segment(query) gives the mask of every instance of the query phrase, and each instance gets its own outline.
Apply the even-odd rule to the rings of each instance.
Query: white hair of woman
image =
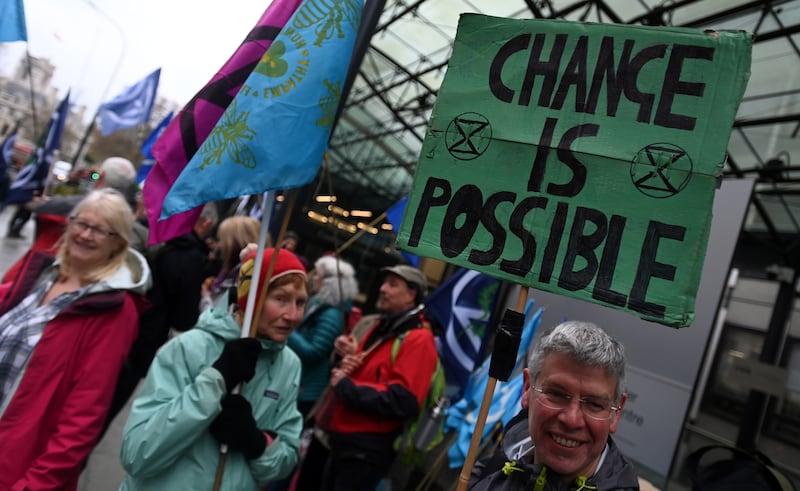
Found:
[[[351,301],[358,293],[358,286],[353,266],[340,258],[331,255],[321,257],[314,263],[314,275],[320,279],[319,288],[315,293],[320,303],[330,305],[335,305],[345,301]]]

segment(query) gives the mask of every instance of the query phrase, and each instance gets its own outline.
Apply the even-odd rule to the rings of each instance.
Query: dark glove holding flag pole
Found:
[[[210,425],[209,430],[214,437],[221,443],[227,445],[230,449],[242,452],[247,459],[253,459],[259,457],[264,451],[267,445],[267,437],[258,427],[253,415],[250,403],[242,396],[238,394],[226,395],[222,402],[222,411]]]
[[[219,357],[212,366],[220,372],[224,378],[228,394],[240,383],[249,381],[255,376],[255,368],[258,356],[262,349],[261,344],[256,338],[240,338],[227,343]]]

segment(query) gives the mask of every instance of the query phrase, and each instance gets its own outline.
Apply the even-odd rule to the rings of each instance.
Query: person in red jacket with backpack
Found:
[[[316,416],[316,425],[327,436],[330,452],[319,489],[349,491],[374,490],[380,481],[388,475],[396,455],[394,443],[403,430],[406,422],[416,417],[428,392],[438,358],[433,332],[424,317],[424,306],[421,302],[427,292],[427,279],[419,269],[406,265],[384,268],[385,277],[380,287],[377,303],[378,314],[365,316],[351,335],[337,338],[338,351],[345,355],[338,366],[332,369],[330,381],[330,396]],[[392,353],[394,341],[399,335],[404,338],[393,358]],[[310,489],[302,475],[298,478],[297,489]],[[305,473],[319,473],[319,469],[309,469]]]

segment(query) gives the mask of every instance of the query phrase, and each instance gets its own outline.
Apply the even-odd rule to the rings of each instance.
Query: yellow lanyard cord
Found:
[[[505,462],[501,470],[506,476],[510,475],[512,471],[521,471],[525,470],[522,467],[518,466],[516,462],[510,461],[506,461],[508,462]]]
[[[546,476],[547,470],[546,466],[542,466],[539,474],[536,479],[534,489],[533,491],[544,491],[544,488],[547,481]],[[597,490],[597,486],[588,484],[588,478],[585,476],[578,476],[575,481],[577,487],[576,491],[590,490],[595,491]],[[520,472],[525,470],[513,461],[506,461],[501,470],[506,477],[515,471]]]
[[[546,483],[546,472],[547,470],[545,466],[542,466],[541,470],[535,482],[534,491],[543,491]]]
[[[575,491],[581,491],[585,489],[590,490],[597,490],[597,486],[595,486],[587,484],[588,478],[584,476],[579,476],[575,481],[578,486],[577,490]]]

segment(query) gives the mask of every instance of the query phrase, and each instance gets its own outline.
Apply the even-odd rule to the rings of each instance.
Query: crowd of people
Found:
[[[376,490],[387,477],[396,458],[395,442],[410,421],[419,414],[438,362],[436,332],[424,310],[429,280],[420,269],[403,264],[382,268],[375,306],[361,306],[370,313],[360,318],[358,274],[353,265],[334,254],[322,254],[312,263],[298,253],[298,234],[286,234],[286,241],[262,251],[260,272],[255,270],[260,221],[248,216],[221,216],[215,204],[206,205],[191,232],[149,248],[133,186],[135,175],[127,159],[111,158],[101,165],[101,177],[87,195],[39,199],[32,213],[59,217],[0,282],[0,489],[21,490],[55,489],[74,490],[95,445],[133,396],[131,410],[123,430],[120,457],[126,475],[119,490],[204,489],[216,482],[218,490]],[[476,465],[470,484],[471,489],[573,489],[572,485],[601,489],[638,489],[635,469],[618,450],[610,435],[616,431],[625,401],[623,347],[594,324],[568,321],[540,339],[527,362],[521,412],[506,432],[507,446]],[[252,284],[257,297],[251,332],[243,332],[242,317]],[[301,448],[301,436],[308,435],[311,443]]]

